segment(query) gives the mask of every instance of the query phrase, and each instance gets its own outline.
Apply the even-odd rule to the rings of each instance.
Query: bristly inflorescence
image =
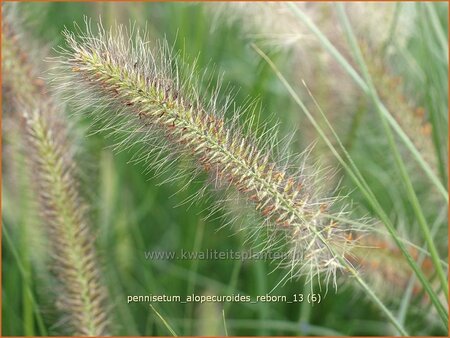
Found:
[[[333,198],[322,197],[317,174],[304,173],[304,165],[299,162],[299,168],[292,170],[293,164],[278,159],[273,145],[273,139],[266,133],[258,138],[238,125],[236,117],[231,121],[224,117],[224,108],[220,108],[216,98],[205,100],[195,79],[196,70],[184,71],[180,62],[165,45],[152,49],[141,33],[127,34],[122,27],[108,33],[99,25],[96,35],[87,23],[87,33],[77,33],[65,32],[68,48],[61,51],[60,61],[68,76],[57,83],[65,87],[79,86],[69,93],[85,106],[93,104],[99,108],[93,116],[112,130],[127,130],[134,142],[141,142],[146,151],[151,152],[153,144],[148,141],[157,137],[166,141],[165,148],[194,158],[197,165],[215,178],[217,185],[234,187],[262,216],[261,232],[268,230],[272,237],[280,235],[290,248],[290,259],[284,263],[290,267],[292,275],[307,275],[311,281],[315,275],[324,274],[326,280],[333,278],[345,259],[345,254],[354,242],[351,238],[356,230],[347,224],[338,223],[334,219],[342,215],[344,211],[332,212]]]
[[[45,96],[45,86],[43,82],[39,77],[38,67],[33,63],[33,59],[26,47],[24,47],[24,38],[21,33],[17,30],[18,25],[12,23],[18,20],[12,9],[8,6],[4,6],[3,10],[2,31],[2,70],[3,74],[2,89],[5,94],[3,105],[6,109],[7,114],[11,110],[15,110],[14,105],[18,103],[31,104],[34,102],[36,97]]]
[[[48,92],[45,81],[38,78],[39,68],[34,65],[24,38],[17,33],[14,17],[9,8],[3,8],[2,64],[3,76],[3,90],[7,97],[7,109],[10,120],[14,120],[18,126],[17,130],[20,134],[21,150],[29,165],[27,173],[37,200],[37,208],[42,217],[40,224],[49,238],[50,248],[47,252],[53,259],[50,268],[56,274],[57,286],[56,290],[57,306],[64,316],[66,334],[89,336],[108,335],[108,313],[105,309],[106,292],[100,281],[94,246],[94,238],[90,232],[86,206],[80,197],[78,183],[76,179],[76,165],[74,159],[74,149],[68,134],[68,123],[65,119],[63,110],[58,106],[54,97]]]
[[[53,269],[60,284],[58,292],[58,307],[68,315],[72,334],[94,336],[107,334],[107,313],[104,309],[105,291],[100,282],[94,247],[94,238],[91,234],[86,218],[86,208],[79,197],[77,183],[74,179],[74,169],[70,149],[67,144],[64,125],[57,117],[52,116],[53,108],[50,103],[41,102],[34,109],[24,113],[24,120],[29,155],[34,172],[34,182],[39,193],[40,209],[47,225],[53,248],[52,255],[55,262]]]

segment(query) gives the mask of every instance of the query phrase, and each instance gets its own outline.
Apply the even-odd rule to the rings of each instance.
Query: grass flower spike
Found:
[[[42,104],[33,111],[25,113],[25,123],[30,153],[40,199],[41,210],[48,227],[54,248],[55,271],[58,279],[61,283],[60,296],[58,302],[59,307],[68,314],[70,323],[75,334],[91,336],[105,334],[107,322],[106,313],[103,308],[105,295],[97,270],[94,246],[94,237],[90,234],[90,230],[86,221],[86,208],[79,198],[73,172],[73,163],[67,160],[72,158],[70,151],[67,147],[65,131],[59,120],[54,116],[47,114],[53,111],[49,104]]]
[[[61,84],[79,84],[75,91],[71,91],[80,105],[89,105],[93,103],[98,107],[96,119],[101,121],[112,130],[128,130],[131,142],[141,142],[145,151],[150,152],[154,146],[149,140],[160,137],[167,142],[163,147],[194,158],[198,168],[204,169],[218,182],[217,186],[232,186],[258,210],[264,221],[259,230],[263,233],[268,232],[271,239],[282,237],[291,252],[289,261],[285,262],[290,268],[293,275],[307,275],[311,281],[315,276],[324,274],[326,279],[335,278],[336,270],[340,268],[346,252],[353,242],[350,238],[355,230],[350,225],[334,222],[331,218],[333,198],[322,197],[318,174],[305,173],[301,162],[287,163],[275,151],[274,139],[267,134],[259,138],[239,127],[236,116],[230,121],[224,117],[225,107],[221,108],[215,99],[205,100],[203,93],[198,93],[193,68],[185,78],[182,68],[166,46],[151,51],[144,35],[136,34],[128,36],[122,27],[108,34],[100,25],[96,35],[87,24],[87,33],[76,36],[69,32],[65,34],[69,48],[62,51],[61,62],[68,75]],[[292,171],[296,164],[301,167]],[[334,216],[338,216],[344,211],[339,211]]]
[[[63,115],[63,110],[58,107],[55,99],[47,90],[45,81],[38,79],[39,69],[31,63],[23,39],[14,31],[13,18],[8,17],[9,11],[2,8],[7,15],[3,17],[2,27],[4,32],[2,41],[4,86],[8,94],[7,104],[8,118],[14,121],[20,135],[21,149],[29,167],[26,172],[28,180],[34,189],[37,208],[42,217],[39,223],[49,238],[50,249],[46,248],[45,253],[53,259],[49,269],[56,274],[56,306],[64,315],[64,333],[73,335],[94,336],[108,334],[107,312],[104,308],[106,292],[100,281],[94,245],[94,238],[90,231],[85,205],[80,197],[75,172],[74,151],[68,135],[68,124]]]
[[[5,93],[3,106],[6,107],[7,114],[11,110],[17,109],[13,105],[19,102],[31,105],[35,102],[36,97],[45,96],[45,86],[43,82],[39,77],[38,67],[33,62],[33,58],[29,53],[24,46],[25,37],[16,29],[16,25],[12,24],[18,19],[10,6],[4,6],[3,10],[2,31],[2,67],[3,77],[2,88]]]

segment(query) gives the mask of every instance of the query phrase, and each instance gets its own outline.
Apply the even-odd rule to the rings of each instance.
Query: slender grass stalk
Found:
[[[393,42],[394,41],[395,33],[399,23],[399,19],[401,12],[403,8],[401,2],[397,2],[395,6],[395,10],[393,19],[390,26],[388,35],[383,44],[381,48],[382,54],[383,55],[385,55],[388,48]]]
[[[441,54],[435,52],[441,49],[441,45],[437,42],[441,40],[437,35],[441,34],[430,26],[442,25],[438,20],[429,20],[424,4],[416,3],[415,7],[418,13],[418,32],[416,38],[420,41],[419,44],[421,51],[418,56],[425,61],[420,62],[422,65],[422,75],[417,83],[421,87],[427,88],[424,99],[428,108],[432,113],[429,115],[432,126],[432,132],[433,140],[438,157],[439,169],[443,182],[447,182],[448,160],[448,78],[448,57],[443,58]],[[407,51],[405,51],[405,56],[411,59],[413,55],[407,55]],[[433,11],[437,8],[430,4]],[[444,53],[448,54],[446,46]]]
[[[97,34],[93,34],[91,26],[87,23],[87,32],[76,34],[65,32],[68,48],[61,50],[60,64],[69,77],[57,79],[63,90],[85,106],[95,105],[99,107],[94,116],[109,130],[127,130],[128,141],[143,144],[146,158],[152,150],[152,139],[167,141],[158,150],[164,161],[167,156],[160,150],[169,148],[172,154],[177,153],[193,157],[198,167],[212,175],[217,187],[233,187],[262,215],[262,223],[258,228],[260,232],[269,232],[266,248],[270,248],[283,241],[288,244],[289,256],[286,262],[292,276],[306,275],[311,282],[316,276],[323,275],[326,282],[332,280],[335,286],[336,271],[344,267],[345,253],[353,244],[350,234],[359,232],[359,228],[328,220],[327,214],[335,212],[337,216],[344,213],[343,209],[333,210],[334,198],[322,197],[322,188],[318,183],[317,173],[306,173],[305,165],[295,166],[284,158],[278,158],[274,149],[277,144],[273,130],[263,131],[263,137],[259,138],[247,132],[238,125],[239,115],[235,115],[234,120],[228,122],[223,116],[225,108],[221,108],[216,99],[206,102],[198,91],[193,69],[186,73],[164,46],[155,51],[150,50],[143,35],[127,36],[121,27],[107,34],[99,24]],[[70,92],[67,87],[76,86],[76,90]]]
[[[78,335],[94,336],[107,334],[107,313],[104,309],[106,294],[101,284],[96,262],[94,246],[94,238],[90,233],[86,215],[87,208],[80,198],[75,173],[76,166],[73,160],[73,151],[68,139],[66,122],[47,91],[43,81],[37,79],[38,71],[31,62],[23,39],[14,32],[13,19],[3,16],[2,28],[5,33],[2,40],[4,81],[10,96],[14,98],[9,102],[11,111],[20,122],[27,160],[32,169],[28,174],[38,197],[38,208],[51,241],[50,253],[54,263],[51,267],[56,275],[58,283],[57,290],[57,307],[66,314],[69,327],[67,333]]]
[[[405,289],[399,309],[397,317],[401,323],[404,323],[406,318],[407,312],[408,307],[417,282],[416,281],[416,276],[412,275]],[[443,208],[439,216],[436,220],[431,229],[433,237],[434,238],[439,227],[445,217],[447,209]],[[417,250],[419,253],[418,261],[420,265],[429,258],[426,255],[426,245],[424,245],[423,251]]]
[[[228,331],[227,325],[225,317],[225,312],[223,309],[222,311],[223,326],[224,328],[225,336],[229,336]]]
[[[151,308],[160,319],[164,325],[168,330],[172,336],[176,337],[178,336],[174,330],[171,326],[160,313],[156,310],[152,304],[150,304],[150,306]]]
[[[434,31],[439,44],[441,48],[441,51],[443,55],[443,60],[448,60],[448,40],[447,36],[440,23],[439,20],[437,13],[436,14],[435,4],[429,3],[424,3],[423,5],[426,9],[427,12],[429,16],[431,27],[432,27]]]

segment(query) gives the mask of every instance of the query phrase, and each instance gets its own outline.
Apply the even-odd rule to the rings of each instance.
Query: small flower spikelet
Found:
[[[78,102],[95,103],[102,113],[94,117],[98,120],[106,120],[105,124],[113,130],[129,130],[133,141],[141,141],[145,150],[151,151],[152,145],[148,142],[155,137],[163,138],[167,142],[165,148],[194,158],[198,166],[214,177],[217,186],[234,187],[261,215],[264,220],[259,232],[269,233],[268,248],[280,238],[289,246],[290,258],[284,263],[289,266],[293,276],[306,275],[311,281],[314,276],[325,273],[326,279],[333,278],[352,242],[348,240],[351,229],[344,225],[331,221],[329,215],[332,199],[318,197],[321,190],[314,186],[319,178],[303,174],[303,166],[294,173],[291,169],[291,165],[276,161],[273,140],[267,133],[258,139],[255,135],[250,135],[238,126],[237,117],[230,121],[224,118],[225,108],[219,108],[216,98],[205,102],[194,79],[195,70],[191,69],[190,74],[184,78],[180,63],[171,54],[167,47],[160,47],[153,51],[149,48],[144,36],[138,33],[127,36],[120,27],[114,32],[106,33],[102,27],[98,27],[99,33],[94,35],[88,23],[87,33],[76,36],[69,32],[65,33],[69,48],[62,51],[61,62],[68,75],[60,85],[80,84],[73,93]]]
[[[64,117],[62,109],[56,105],[54,98],[47,90],[45,81],[38,79],[39,69],[33,64],[24,38],[17,33],[14,17],[9,6],[3,7],[2,36],[2,49],[3,93],[6,93],[6,109],[9,120],[14,120],[20,139],[20,150],[30,167],[27,173],[37,200],[37,208],[43,219],[39,224],[48,235],[51,246],[45,250],[53,259],[50,268],[56,273],[57,287],[55,291],[57,295],[57,306],[64,314],[65,329],[67,334],[87,336],[107,335],[107,312],[104,308],[106,293],[100,282],[93,240],[87,220],[86,207],[79,196],[75,172],[74,152],[67,134],[67,122]]]

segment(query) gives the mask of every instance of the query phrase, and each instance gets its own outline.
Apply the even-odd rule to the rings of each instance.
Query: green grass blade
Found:
[[[427,14],[426,7],[417,2],[416,7],[418,14],[418,34],[417,38],[420,42],[421,50],[419,55],[423,70],[424,75],[419,84],[428,89],[424,98],[430,113],[429,118],[432,125],[432,135],[439,165],[439,172],[443,182],[447,184],[447,168],[446,157],[447,151],[442,145],[443,140],[447,138],[443,135],[448,133],[446,127],[448,123],[448,56],[436,55],[435,51],[442,49],[442,39],[439,35],[445,34],[437,16],[434,5],[430,7],[434,16],[434,20],[430,20]],[[447,54],[448,42],[445,51]],[[414,57],[410,56],[411,60]]]
[[[402,8],[402,4],[401,2],[397,2],[395,8],[394,17],[390,26],[388,36],[385,41],[382,48],[382,53],[384,56],[386,52],[388,47],[393,43],[396,30],[398,26],[399,19]]]
[[[177,337],[178,335],[176,333],[169,324],[159,312],[155,309],[153,305],[150,304],[150,306],[151,308],[160,319],[166,328],[168,329],[172,336]]]
[[[414,285],[416,278],[413,274],[409,280],[400,304],[400,306],[397,317],[400,322],[404,323],[406,318],[407,312],[413,293]],[[434,223],[432,227],[432,237],[434,238],[439,227],[439,226],[446,216],[447,208],[443,208],[440,214]],[[418,263],[421,264],[426,256],[426,245],[424,245],[420,254],[418,258]]]
[[[439,43],[445,60],[448,60],[448,39],[445,33],[442,28],[441,24],[439,23],[439,19],[437,15],[435,7],[433,3],[424,3],[424,5],[427,11],[430,18],[430,20],[429,21],[434,31],[435,31],[436,37]]]
[[[24,279],[26,283],[30,282],[25,278],[27,273],[25,268],[23,264],[23,260],[17,251],[13,241],[7,229],[7,227],[3,221],[2,228],[2,233],[8,244],[10,250],[17,263],[18,268]],[[41,335],[46,336],[48,335],[41,313],[39,309],[39,306],[34,296],[29,284],[26,284],[25,287],[25,293],[30,301],[32,302],[35,314],[36,321]]]
[[[223,324],[224,328],[225,336],[228,336],[228,331],[226,322],[225,313],[225,312],[222,308],[222,314]]]

